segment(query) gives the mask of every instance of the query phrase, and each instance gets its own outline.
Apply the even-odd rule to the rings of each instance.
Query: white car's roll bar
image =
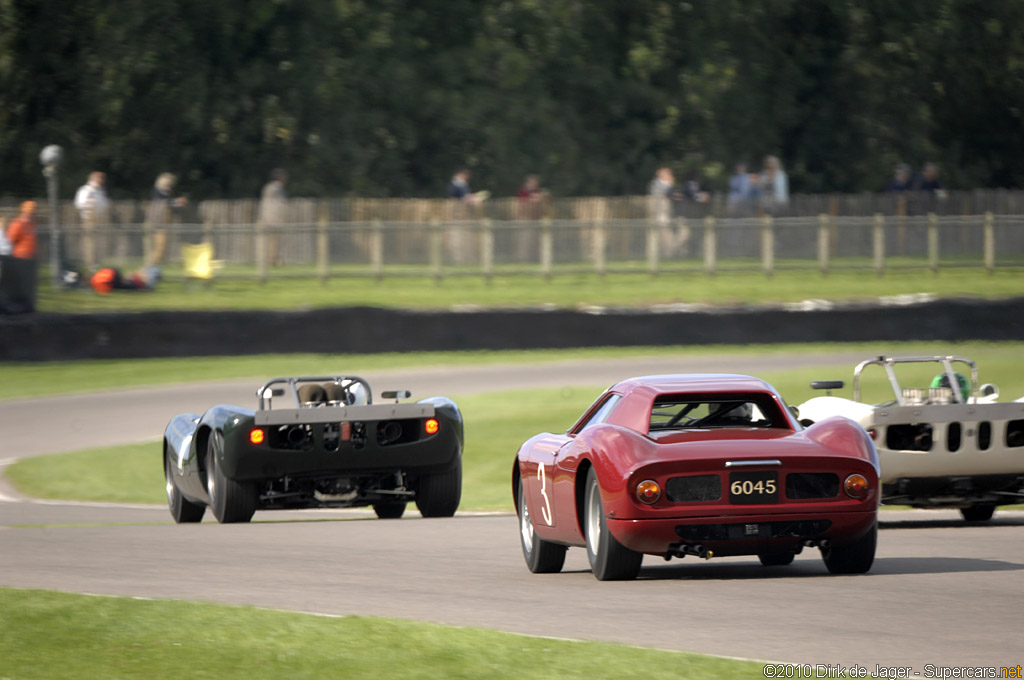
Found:
[[[896,377],[894,368],[895,364],[912,363],[925,363],[932,362],[941,364],[950,384],[953,398],[956,403],[965,403],[965,399],[957,387],[959,383],[956,378],[952,363],[962,363],[970,367],[971,382],[970,393],[976,402],[978,395],[978,374],[976,364],[966,357],[947,355],[946,356],[896,357],[879,356],[878,358],[863,361],[854,368],[854,401],[861,402],[860,383],[861,374],[864,368],[871,365],[881,366],[885,371],[896,398],[897,404],[901,406],[906,405],[906,399],[902,389]]]

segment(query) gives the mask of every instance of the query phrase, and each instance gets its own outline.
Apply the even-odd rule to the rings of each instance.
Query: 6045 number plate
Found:
[[[735,471],[730,473],[729,484],[729,496],[731,504],[772,504],[778,502],[778,471]]]

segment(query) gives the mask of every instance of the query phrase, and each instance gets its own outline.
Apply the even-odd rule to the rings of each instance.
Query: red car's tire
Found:
[[[218,460],[223,450],[223,435],[218,431],[214,431],[209,435],[206,460],[206,483],[211,509],[219,523],[245,523],[250,521],[255,511],[258,493],[254,484],[247,482],[240,482],[228,478],[221,472]]]
[[[608,529],[601,499],[599,483],[594,469],[590,468],[587,475],[584,509],[584,529],[588,558],[595,577],[600,581],[613,580],[634,580],[640,571],[643,554],[629,549],[618,542]]]
[[[526,565],[532,573],[555,573],[560,572],[564,564],[567,546],[552,543],[539,538],[535,533],[525,496],[525,486],[520,478],[517,487],[517,514],[519,521],[521,547]]]
[[[784,551],[780,552],[767,552],[758,554],[759,561],[765,566],[785,566],[791,564],[794,560],[796,554],[791,551]]]
[[[821,549],[823,560],[830,573],[837,574],[859,574],[868,572],[873,564],[876,548],[878,527],[876,521],[869,531],[854,542],[846,545],[837,547],[833,546]]]
[[[193,503],[184,498],[174,482],[171,458],[165,455],[165,482],[169,509],[173,519],[177,523],[193,523],[201,521],[206,509],[206,505]]]

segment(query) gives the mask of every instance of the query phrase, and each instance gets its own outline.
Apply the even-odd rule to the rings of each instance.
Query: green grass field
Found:
[[[658,678],[763,678],[762,664],[684,653],[650,650],[615,644],[544,639],[486,630],[368,617],[334,617],[200,603],[75,595],[45,591],[0,588],[0,678],[23,680],[94,680],[101,677],[128,680],[258,678],[262,679],[383,678],[429,679],[630,678],[657,668]]]
[[[995,382],[994,376],[1005,374],[975,356],[980,352],[997,351],[993,358],[1004,356],[997,348],[1007,348],[1011,355],[1024,345],[1012,343],[896,343],[825,343],[813,344],[603,347],[570,349],[360,354],[298,354],[44,362],[0,362],[0,381],[4,386],[0,401],[67,393],[111,390],[150,385],[247,378],[258,381],[278,376],[347,373],[358,374],[391,369],[478,365],[502,363],[545,363],[595,358],[612,360],[623,357],[663,357],[668,364],[675,357],[734,355],[767,357],[791,353],[813,354],[846,351],[862,354],[865,358],[882,354],[904,355],[908,353],[944,354],[965,354],[979,361],[982,381]],[[853,365],[836,367],[833,377],[850,380]]]
[[[460,397],[458,401],[466,422],[466,446],[464,454],[464,492],[462,510],[511,510],[510,475],[512,460],[521,442],[541,431],[564,432],[607,385],[594,384],[557,389],[506,391]],[[101,501],[165,503],[159,441],[27,459],[8,467],[6,474],[22,492],[35,497]],[[945,345],[933,351],[966,354],[980,365],[982,380],[998,383],[1005,400],[1024,396],[1024,342],[970,345]],[[775,385],[790,404],[799,404],[817,394],[808,387],[811,379],[842,378],[849,384],[834,395],[852,397],[851,366],[841,366],[766,373],[760,376]],[[873,375],[865,374],[865,400],[871,402],[888,398],[889,388],[880,369]],[[911,386],[927,386],[936,369],[921,365],[901,374]],[[530,353],[535,360],[555,361],[565,353]],[[173,371],[176,362],[162,359],[164,370]],[[803,351],[825,351],[830,347],[808,346]],[[619,350],[608,350],[609,359],[622,355]],[[844,345],[831,348],[850,348]]]
[[[1005,298],[1024,295],[1024,279],[1019,268],[1003,268],[990,275],[979,267],[942,269],[935,274],[924,268],[892,269],[880,277],[870,270],[839,270],[824,276],[815,270],[782,270],[769,277],[757,271],[731,271],[712,276],[697,272],[663,274],[655,278],[647,274],[612,274],[602,277],[592,273],[556,275],[550,282],[538,276],[496,276],[489,282],[479,275],[453,276],[438,282],[428,276],[394,276],[378,281],[371,278],[335,277],[322,286],[307,268],[273,270],[274,277],[264,286],[251,279],[221,279],[206,287],[168,279],[151,292],[117,292],[103,297],[88,289],[55,292],[45,281],[39,292],[40,311],[72,313],[159,310],[230,310],[302,309],[347,306],[366,306],[420,309],[444,309],[465,305],[491,308],[553,306],[566,309],[584,306],[638,307],[676,303],[701,303],[725,305],[795,302],[810,298],[843,301],[875,299],[884,296],[926,293],[941,297]]]
[[[96,597],[0,588],[0,679],[158,678],[277,678],[364,677],[380,675],[381,659],[387,659],[387,676],[413,678],[617,678],[651,674],[669,678],[763,678],[762,666],[755,663],[597,643],[579,643],[524,637],[490,631],[367,617],[330,618],[211,604]],[[307,372],[354,364],[361,370],[391,367],[495,362],[556,361],[584,357],[614,358],[640,354],[679,356],[698,353],[769,354],[773,352],[851,350],[870,356],[884,352],[905,353],[906,346],[822,345],[745,348],[656,348],[418,355],[241,357],[195,361],[190,359],[10,365],[0,367],[9,398],[56,390],[111,389],[126,385]],[[526,438],[541,430],[564,431],[605,386],[593,385],[551,390],[503,391],[460,398],[467,429],[463,509],[511,511],[510,470],[515,451]],[[7,468],[6,473],[22,491],[37,497],[163,504],[165,500],[158,440],[128,446],[28,459]],[[913,344],[918,352],[966,354],[980,363],[982,380],[997,382],[1008,399],[1024,394],[1023,342],[991,344]],[[807,383],[814,378],[850,378],[852,365],[763,374],[793,404],[814,396]],[[875,383],[866,400],[885,399],[887,386]],[[930,368],[909,378],[926,384],[932,374]],[[838,393],[850,396],[850,386]]]

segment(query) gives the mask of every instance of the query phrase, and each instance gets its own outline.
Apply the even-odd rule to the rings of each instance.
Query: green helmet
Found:
[[[964,375],[958,372],[954,372],[954,376],[959,384],[960,393],[965,404],[968,400],[970,395],[970,383]],[[951,387],[949,377],[945,371],[935,376],[930,385],[930,388],[945,387]]]

